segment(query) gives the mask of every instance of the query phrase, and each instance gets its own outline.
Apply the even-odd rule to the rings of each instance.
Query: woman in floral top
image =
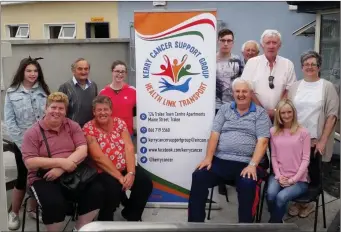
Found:
[[[106,190],[104,202],[103,206],[100,210],[98,218],[99,221],[113,221],[113,214],[115,210],[119,205],[122,191],[131,190],[130,198],[122,211],[122,216],[129,221],[140,221],[146,204],[152,190],[152,182],[150,178],[141,167],[135,166],[136,162],[135,157],[135,150],[125,122],[119,118],[115,117],[111,117],[112,113],[112,103],[109,97],[103,96],[97,96],[93,102],[93,107],[94,119],[84,125],[83,130],[87,138],[89,153],[93,160],[99,172],[99,179]]]

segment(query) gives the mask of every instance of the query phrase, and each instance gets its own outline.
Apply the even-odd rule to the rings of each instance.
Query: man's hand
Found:
[[[53,168],[47,172],[44,176],[43,178],[47,180],[45,181],[53,181],[60,177],[65,171],[61,168]]]
[[[73,161],[66,159],[62,159],[61,164],[61,168],[66,171],[69,172],[73,172],[76,168],[77,167],[76,163],[73,162]]]
[[[240,175],[241,176],[244,178],[246,178],[246,175],[249,179],[251,176],[253,180],[257,181],[257,171],[255,166],[248,165],[248,166],[243,169]]]
[[[130,190],[134,182],[135,176],[133,174],[129,173],[127,173],[124,177],[124,181],[123,179],[124,183],[123,186],[124,190]]]
[[[203,168],[207,167],[207,170],[211,170],[210,169],[212,165],[212,159],[206,158],[197,166],[198,171],[199,170],[201,170]]]

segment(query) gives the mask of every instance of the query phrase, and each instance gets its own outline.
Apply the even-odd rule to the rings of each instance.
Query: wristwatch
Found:
[[[249,163],[250,166],[256,167],[257,165],[255,162],[251,161]]]
[[[129,172],[126,174],[130,174],[134,176],[135,176],[135,173],[133,172]]]

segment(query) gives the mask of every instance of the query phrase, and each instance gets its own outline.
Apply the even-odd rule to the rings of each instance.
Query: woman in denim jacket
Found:
[[[4,115],[5,125],[8,133],[15,145],[15,156],[18,174],[15,188],[13,189],[12,200],[12,210],[9,214],[8,219],[8,225],[10,230],[16,230],[20,227],[19,212],[26,191],[27,170],[22,159],[21,146],[24,132],[29,128],[37,121],[43,117],[47,97],[50,93],[49,88],[45,82],[41,67],[37,60],[42,58],[33,59],[30,57],[22,60],[12,81],[9,88],[7,89],[5,98]],[[30,216],[35,217],[34,206],[37,203],[30,201]]]

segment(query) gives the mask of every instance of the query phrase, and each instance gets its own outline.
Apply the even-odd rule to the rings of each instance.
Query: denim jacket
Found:
[[[6,92],[4,110],[4,119],[7,133],[11,138],[14,143],[21,149],[24,132],[33,125],[36,121],[40,120],[43,116],[46,103],[47,95],[39,84],[40,83],[36,83],[30,90],[25,90],[22,84],[20,85],[18,89],[9,87]]]

